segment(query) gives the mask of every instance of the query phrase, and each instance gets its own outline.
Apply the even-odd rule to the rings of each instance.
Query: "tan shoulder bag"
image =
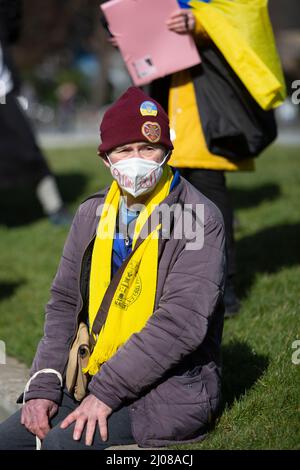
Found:
[[[77,334],[69,353],[69,358],[66,373],[66,386],[69,392],[73,394],[76,400],[81,401],[85,396],[88,383],[88,375],[82,372],[83,368],[87,367],[91,352],[90,347],[90,337],[87,325],[81,321],[78,328]]]

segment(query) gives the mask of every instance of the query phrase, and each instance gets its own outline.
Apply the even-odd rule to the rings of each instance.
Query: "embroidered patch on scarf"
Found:
[[[117,292],[117,296],[115,302],[118,307],[126,311],[130,305],[135,302],[140,295],[141,294],[142,286],[141,278],[138,273],[139,264],[132,261],[129,262],[127,269],[127,273],[125,277],[118,287]],[[131,295],[128,296],[128,292],[131,287]]]

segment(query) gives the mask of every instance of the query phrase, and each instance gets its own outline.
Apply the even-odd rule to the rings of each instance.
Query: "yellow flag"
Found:
[[[273,32],[269,17],[267,0],[213,0],[209,3],[205,3],[199,0],[194,0],[190,3],[196,18],[202,25],[223,55],[250,93],[261,107],[266,110],[274,108],[282,104],[286,96],[286,88],[280,61],[277,51]]]

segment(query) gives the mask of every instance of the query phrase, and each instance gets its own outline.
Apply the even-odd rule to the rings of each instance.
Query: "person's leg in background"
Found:
[[[37,143],[27,117],[21,107],[14,93],[9,93],[6,97],[6,103],[0,106],[0,135],[1,139],[0,148],[0,166],[1,170],[0,181],[0,187],[13,187],[17,184],[31,182],[36,185],[36,196],[43,210],[44,214],[48,216],[51,223],[59,225],[70,225],[72,218],[65,207],[55,178],[50,169],[42,152]]]
[[[36,195],[38,200],[42,207],[43,211],[49,218],[50,222],[56,225],[69,225],[72,218],[68,211],[65,207],[54,176],[51,173],[43,177],[42,177],[36,186]]]
[[[225,317],[230,317],[237,313],[240,307],[240,303],[236,295],[234,285],[234,277],[236,273],[236,253],[233,226],[233,210],[229,192],[226,185],[226,179],[223,171],[213,170],[181,168],[181,174],[194,186],[217,206],[223,215],[225,227],[226,237],[227,267],[227,278],[224,297],[225,311]]]

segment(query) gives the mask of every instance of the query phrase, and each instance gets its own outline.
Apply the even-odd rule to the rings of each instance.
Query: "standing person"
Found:
[[[247,2],[239,0],[231,1],[198,0],[194,1],[179,0],[180,9],[176,10],[167,21],[168,28],[179,34],[192,34],[200,52],[211,47],[217,48],[254,97],[265,110],[270,109],[282,103],[285,97],[285,86],[265,5],[261,0]],[[253,158],[247,158],[243,155],[234,153],[231,157],[213,154],[208,148],[203,129],[198,91],[197,79],[206,71],[201,66],[182,71],[152,83],[148,92],[154,98],[160,101],[168,112],[174,149],[170,163],[181,170],[181,174],[199,190],[215,203],[222,213],[225,222],[228,265],[228,273],[224,296],[225,308],[225,317],[231,317],[238,313],[240,305],[235,288],[236,266],[236,254],[233,225],[233,209],[226,183],[226,171],[253,171],[255,167]],[[271,111],[269,111],[271,132],[275,138],[276,130]],[[254,3],[256,12],[252,9]],[[234,103],[228,103],[229,108]],[[243,116],[239,117],[243,122]]]
[[[260,106],[260,111],[256,111],[259,120],[264,120],[265,129],[262,134],[268,134],[270,143],[276,137],[276,125],[271,109],[281,104],[285,97],[285,87],[280,62],[278,58],[265,0],[237,0],[233,2],[228,0],[177,0],[180,7],[166,20],[167,28],[179,34],[192,34],[200,53],[213,48],[233,69],[226,72],[230,76],[234,73]],[[180,169],[182,175],[208,198],[215,203],[222,213],[226,231],[226,249],[228,261],[228,271],[224,297],[225,309],[225,317],[229,318],[239,312],[240,302],[236,294],[235,284],[236,270],[236,254],[233,225],[233,209],[226,183],[225,172],[230,171],[251,171],[255,169],[254,160],[243,155],[243,147],[231,149],[229,143],[230,156],[225,156],[221,152],[213,153],[208,147],[202,121],[203,114],[211,109],[208,105],[205,110],[201,109],[199,94],[202,84],[198,79],[207,73],[201,64],[191,69],[182,71],[155,81],[145,88],[151,97],[159,101],[168,112],[174,149],[170,163]],[[226,143],[230,142],[232,129],[224,117],[218,130],[230,129],[227,136],[225,133]],[[249,111],[245,105],[239,120],[244,121],[246,116],[251,129],[252,123]],[[108,42],[117,47],[117,39],[111,36]],[[219,96],[213,99],[217,102],[224,92],[221,87]],[[221,99],[218,114],[222,114]],[[230,108],[235,103],[231,102],[225,104]],[[254,141],[257,145],[257,136],[254,131]],[[218,108],[219,104],[214,102],[214,109]],[[268,111],[263,117],[263,109]],[[210,128],[216,127],[213,121]],[[215,81],[211,74],[209,80]],[[103,21],[105,27],[109,26]]]
[[[18,73],[9,52],[9,46],[15,43],[19,37],[22,8],[21,0],[0,0],[0,188],[14,187],[17,183],[32,182],[36,184],[36,195],[44,212],[53,224],[62,225],[68,225],[71,221],[71,217],[64,205],[55,179],[37,143],[29,122],[22,109],[18,100],[18,96],[20,89],[20,82]]]
[[[138,88],[131,87],[105,112],[101,125],[101,142],[99,153],[105,165],[110,168],[114,180],[110,187],[88,198],[76,213],[52,287],[52,295],[47,307],[44,335],[38,347],[31,371],[31,380],[23,408],[0,425],[0,449],[35,449],[35,434],[42,440],[42,450],[65,449],[99,450],[115,445],[137,443],[141,448],[199,441],[204,438],[219,410],[221,381],[220,357],[224,307],[222,302],[225,274],[225,238],[222,214],[212,203],[166,163],[174,147],[170,139],[168,117],[162,107]],[[64,388],[70,347],[82,322],[89,325],[90,340],[94,347],[83,371],[89,383],[87,396],[80,402],[76,387]],[[204,218],[199,216],[198,208],[204,205]]]

